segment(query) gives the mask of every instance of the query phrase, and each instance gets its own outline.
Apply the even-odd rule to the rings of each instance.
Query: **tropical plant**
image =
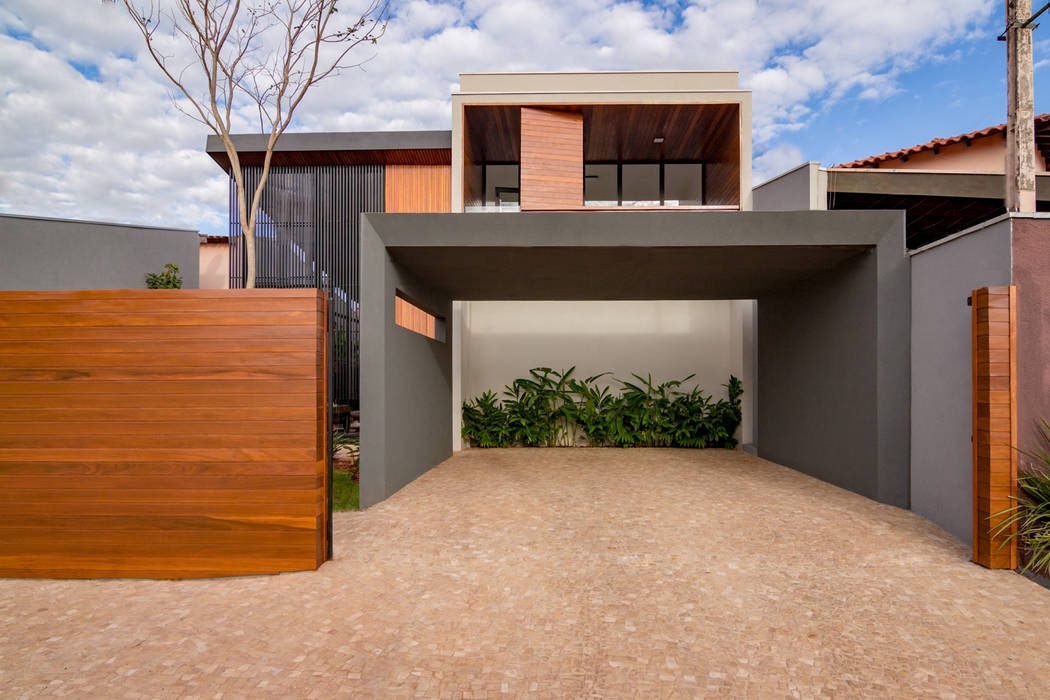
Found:
[[[689,393],[678,393],[672,405],[672,421],[675,427],[673,441],[676,446],[695,448],[704,448],[718,443],[717,436],[718,432],[711,423],[712,403],[713,397],[707,395],[698,387],[694,387]]]
[[[652,377],[633,374],[634,381],[617,380],[622,387],[619,396],[599,380],[609,372],[579,380],[574,377],[575,367],[560,372],[542,367],[530,370],[529,377],[518,379],[506,386],[502,403],[492,391],[463,404],[463,436],[480,447],[576,445],[583,436],[590,446],[668,446],[698,448],[708,447],[731,448],[737,445],[734,435],[741,422],[741,397],[743,390],[740,380],[732,375],[726,384],[727,398],[716,401],[697,387],[685,393],[679,388],[694,376],[658,383]]]
[[[1031,461],[1017,479],[1018,493],[1016,505],[992,516],[993,520],[1004,517],[990,532],[995,538],[1006,534],[1002,546],[1016,539],[1027,556],[1022,572],[1050,573],[1050,454],[1046,451],[1050,443],[1050,424],[1044,419],[1039,427],[1039,435],[1042,446],[1038,446],[1032,451],[1022,451]]]
[[[573,412],[574,421],[586,437],[589,445],[599,447],[610,443],[615,427],[615,417],[619,414],[621,403],[619,397],[614,397],[609,386],[597,384],[597,380],[611,373],[605,372],[582,380],[570,379],[568,383],[568,389],[575,397],[575,406]]]
[[[182,279],[179,275],[179,269],[178,265],[169,263],[164,266],[164,270],[159,273],[146,273],[146,284],[149,289],[181,289],[183,283]]]
[[[517,379],[505,388],[506,400],[504,404],[513,441],[528,446],[554,446],[570,444],[570,434],[575,440],[575,402],[569,386],[575,367],[559,372],[547,367],[531,368],[529,377]]]
[[[348,432],[337,431],[333,432],[332,445],[332,451],[334,455],[341,450],[350,448],[350,447],[359,445],[359,438],[351,436]]]
[[[463,424],[461,433],[464,438],[473,441],[478,447],[506,447],[512,445],[508,423],[508,415],[493,392],[487,390],[483,395],[465,403],[463,407]]]
[[[655,385],[651,373],[645,377],[631,373],[638,383],[618,380],[623,387],[621,409],[617,418],[614,440],[619,446],[670,446],[674,441],[675,426],[672,408],[676,391],[683,383],[696,375],[692,374],[681,380],[672,380]]]

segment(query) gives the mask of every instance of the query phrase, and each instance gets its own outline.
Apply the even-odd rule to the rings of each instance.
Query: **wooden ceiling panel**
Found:
[[[520,137],[520,106],[495,105],[493,106],[465,106],[464,111],[464,126],[465,156],[468,162],[477,163],[519,162],[521,142]]]
[[[669,104],[648,104],[644,105],[596,105],[584,107],[584,152],[586,161],[705,161],[722,162],[722,154],[729,143],[738,141],[738,106],[734,104],[717,105]],[[658,136],[665,140],[658,144],[653,142]]]
[[[589,162],[602,161],[649,162],[662,160],[681,161],[727,162],[733,153],[739,153],[739,106],[735,104],[700,105],[696,104],[604,104],[600,105],[530,105],[554,110],[584,113],[584,159]],[[468,105],[464,109],[465,154],[468,162],[520,162],[520,105]],[[664,137],[663,143],[653,143],[655,137]]]

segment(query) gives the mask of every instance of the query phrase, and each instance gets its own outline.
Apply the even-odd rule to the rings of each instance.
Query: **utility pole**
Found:
[[[1008,103],[1005,206],[1008,212],[1036,212],[1036,186],[1034,152],[1034,105],[1032,35],[1035,17],[1031,13],[1031,0],[1005,0],[1006,16],[1006,29],[1004,33],[1007,46],[1008,76]],[[1045,5],[1039,14],[1046,10]]]

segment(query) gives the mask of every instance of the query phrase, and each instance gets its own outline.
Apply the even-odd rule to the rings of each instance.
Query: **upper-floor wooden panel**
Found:
[[[451,211],[451,167],[442,165],[388,165],[385,169],[385,211],[395,213],[442,213]]]
[[[583,207],[583,117],[582,113],[523,107],[521,111],[521,147],[520,198],[522,210],[561,210]]]

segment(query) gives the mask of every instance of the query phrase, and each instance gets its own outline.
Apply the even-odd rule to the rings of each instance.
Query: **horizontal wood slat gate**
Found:
[[[973,504],[974,512],[973,561],[989,568],[1017,568],[1017,548],[1015,538],[1006,542],[1007,532],[994,538],[990,533],[1006,516],[994,517],[1016,504],[1017,458],[1017,407],[1016,287],[977,288],[971,295],[973,339]]]
[[[327,298],[316,289],[260,289],[252,290],[140,290],[53,292],[0,292],[0,577],[129,577],[174,578],[254,574],[315,569],[328,558]]]

